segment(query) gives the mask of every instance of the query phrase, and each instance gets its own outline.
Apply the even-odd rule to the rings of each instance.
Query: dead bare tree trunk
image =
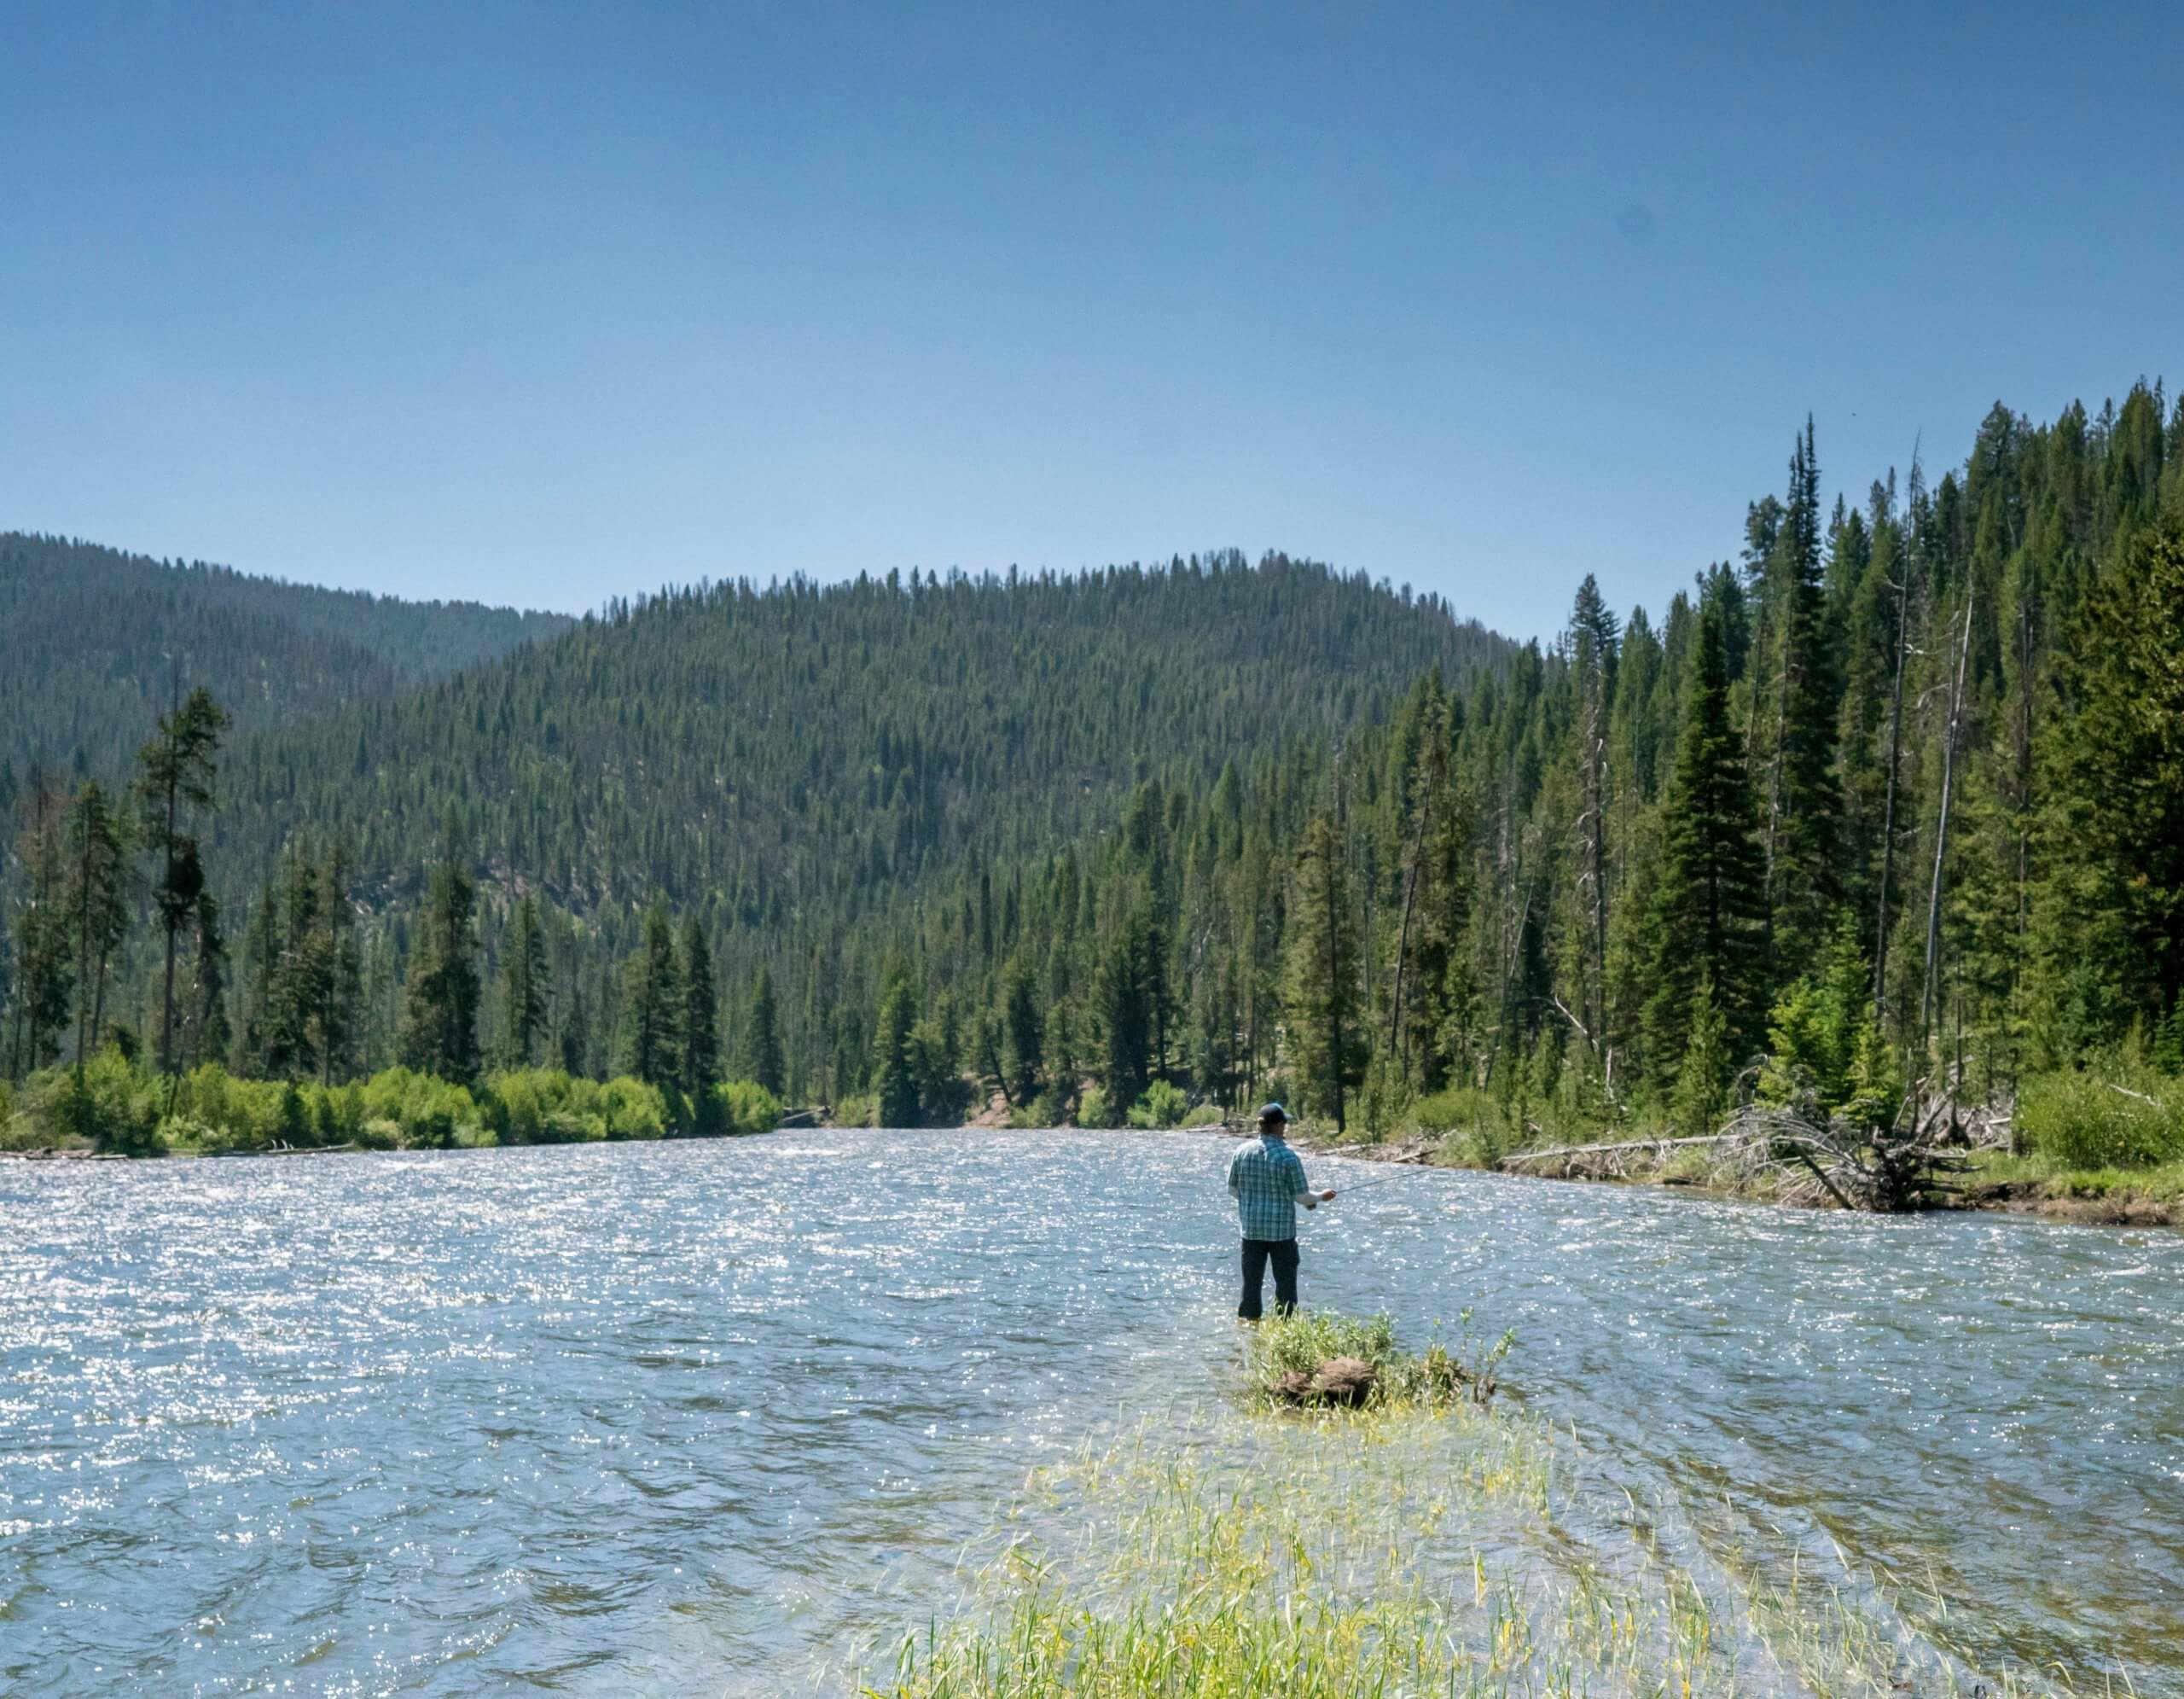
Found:
[[[1398,936],[1398,945],[1392,980],[1389,1049],[1398,1056],[1401,1076],[1406,1087],[1409,1082],[1407,1037],[1402,1033],[1402,1020],[1407,946],[1419,873],[1423,840],[1431,808],[1432,794],[1430,786],[1421,803],[1412,842]]]
[[[1937,996],[1940,946],[1940,918],[1944,862],[1950,819],[1955,771],[1955,759],[1960,732],[1971,632],[1977,586],[1967,582],[1966,610],[1944,743],[1944,766],[1930,893],[1921,1016],[1921,1046],[1923,1050],[1931,1033]]]
[[[1875,962],[1873,998],[1874,1019],[1878,1024],[1885,1019],[1886,972],[1890,930],[1890,911],[1896,844],[1895,820],[1901,757],[1903,694],[1910,637],[1908,619],[1911,570],[1907,558],[1899,581],[1887,779],[1884,817],[1882,862],[1877,905]]]
[[[1604,674],[1595,656],[1588,692],[1584,755],[1587,790],[1586,812],[1589,817],[1588,876],[1591,884],[1591,918],[1594,993],[1591,1007],[1591,1047],[1604,1066],[1607,1035],[1607,983],[1606,968],[1607,924],[1605,821],[1606,800]]]

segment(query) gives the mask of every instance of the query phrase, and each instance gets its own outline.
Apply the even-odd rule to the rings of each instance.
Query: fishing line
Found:
[[[1396,1173],[1350,1185],[1337,1188],[1339,1202],[1342,1196],[1371,1189],[1409,1177],[1401,1173]]]

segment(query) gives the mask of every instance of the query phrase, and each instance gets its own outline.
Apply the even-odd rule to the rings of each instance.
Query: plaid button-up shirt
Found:
[[[1228,1174],[1228,1188],[1239,1204],[1242,1237],[1252,1240],[1285,1241],[1296,1237],[1295,1199],[1309,1190],[1304,1164],[1281,1138],[1263,1135],[1240,1146],[1233,1155]]]

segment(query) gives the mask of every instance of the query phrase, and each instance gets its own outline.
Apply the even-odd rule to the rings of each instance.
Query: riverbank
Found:
[[[1616,1148],[1553,1155],[1544,1151],[1483,1155],[1475,1142],[1460,1137],[1400,1134],[1386,1138],[1321,1138],[1300,1126],[1290,1136],[1299,1149],[1360,1160],[1560,1180],[1645,1185],[1764,1202],[1817,1207],[1837,1207],[1817,1185],[1782,1184],[1774,1170],[1751,1174],[1711,1161],[1706,1148],[1669,1141],[1610,1141]],[[2001,1149],[1973,1148],[1961,1153],[1968,1171],[1955,1178],[1957,1190],[1949,1209],[1997,1211],[2083,1225],[2136,1228],[2184,1227],[2184,1161],[2141,1168],[2071,1167],[2042,1156],[2013,1155]],[[1236,1137],[1235,1128],[1206,1130]]]

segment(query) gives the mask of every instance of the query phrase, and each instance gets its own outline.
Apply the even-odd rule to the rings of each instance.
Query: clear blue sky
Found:
[[[1925,430],[1930,466],[1957,461],[1995,399],[2042,418],[2183,364],[2184,160],[2174,114],[2184,7],[1138,7],[162,6],[12,5],[0,54],[0,523],[344,585],[564,608],[699,576],[1083,565],[1217,546],[1281,547],[1434,590],[1513,633],[1553,631],[1588,569],[1618,608],[1660,602],[1705,561],[1734,551],[1746,501],[1780,485],[1794,430],[1812,410],[1827,491],[1862,492]]]

